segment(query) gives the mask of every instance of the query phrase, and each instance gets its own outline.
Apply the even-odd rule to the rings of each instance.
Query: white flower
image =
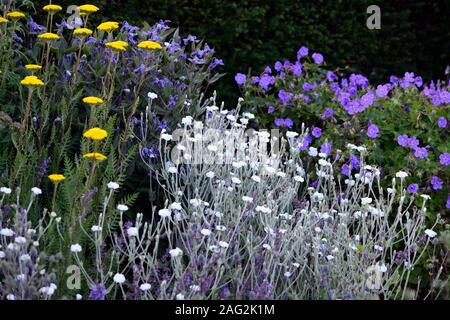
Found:
[[[432,199],[431,198],[429,195],[423,194],[422,193],[421,197],[426,200]]]
[[[331,164],[327,161],[323,159],[320,159],[318,162],[320,166],[327,166]]]
[[[287,279],[288,278],[293,274],[291,272],[287,271],[285,273],[284,271],[284,275]]]
[[[182,256],[183,252],[180,248],[176,247],[178,248],[172,249],[170,250],[169,253],[172,258],[174,258]]]
[[[255,117],[252,113],[246,112],[245,113],[244,111],[243,116],[249,119],[254,119]]]
[[[181,203],[177,202],[173,202],[170,206],[170,209],[175,210],[182,210],[182,208]]]
[[[171,210],[169,209],[162,209],[158,211],[158,214],[162,217],[164,218],[172,216],[171,215]]]
[[[177,173],[177,168],[174,166],[170,166],[167,170],[168,172],[173,174]]]
[[[429,236],[430,238],[434,238],[437,234],[436,232],[430,229],[426,229],[425,232],[425,234]]]
[[[319,157],[323,158],[327,158],[328,156],[328,154],[326,153],[319,153]]]
[[[312,195],[312,200],[318,202],[319,202],[323,201],[324,197],[324,195],[322,193],[316,192]]]
[[[31,258],[29,254],[24,254],[20,256],[19,259],[20,261],[25,262],[31,260]]]
[[[308,154],[313,157],[316,157],[318,155],[318,151],[317,148],[314,147],[310,147],[309,150]]]
[[[212,232],[208,229],[204,228],[199,232],[203,235],[206,236],[212,235],[211,234]]]
[[[189,202],[192,206],[197,207],[201,205],[203,201],[200,199],[191,199]]]
[[[185,298],[183,294],[180,293],[176,295],[176,300],[184,300]]]
[[[141,287],[139,287],[141,291],[146,291],[150,290],[152,286],[150,286],[152,285],[148,283],[144,283],[139,286]]]
[[[199,292],[201,290],[200,286],[196,285],[192,285],[191,284],[190,289],[195,292]]]
[[[182,118],[182,124],[187,125],[191,125],[193,121],[193,117],[189,116],[185,116],[187,117]]]
[[[228,248],[229,246],[229,244],[227,242],[223,241],[219,241],[219,243],[218,243],[220,247],[224,248]]]
[[[212,152],[217,152],[218,148],[216,145],[211,144],[207,146],[207,149]]]
[[[224,226],[218,225],[214,228],[216,228],[216,230],[221,231],[225,231],[226,229],[226,227]]]
[[[167,141],[173,140],[172,139],[172,135],[164,133],[161,134],[161,139]]]
[[[253,199],[252,197],[244,196],[243,195],[242,200],[245,202],[250,203],[254,200]]]
[[[125,282],[126,280],[124,275],[119,273],[116,273],[113,278],[113,281],[118,284],[121,284]]]
[[[319,233],[323,230],[319,227],[315,227],[315,229],[314,229],[316,233]]]
[[[326,257],[328,261],[330,261],[334,259],[334,256],[332,255],[327,255]]]
[[[50,215],[51,218],[56,218],[57,216],[56,212],[51,212]]]
[[[374,249],[377,251],[382,252],[383,251],[383,247],[382,247],[378,245],[374,245]]]
[[[210,171],[205,174],[207,178],[211,178],[210,179],[214,178],[215,174],[214,172]]]
[[[364,205],[372,203],[372,198],[368,197],[364,197],[362,198],[361,199],[361,204]]]
[[[0,259],[4,258],[5,257],[5,253],[2,251],[0,251]]]
[[[78,253],[82,251],[82,249],[80,245],[78,244],[73,244],[72,246],[71,244],[70,251],[73,253]]]
[[[272,210],[271,209],[264,206],[258,206],[254,209],[256,210],[254,211],[261,212],[268,214],[272,212]]]
[[[8,195],[11,194],[12,190],[9,188],[5,187],[1,187],[0,190],[1,193],[8,194]]]
[[[387,268],[385,264],[384,263],[381,265],[377,264],[379,265],[377,265],[378,269],[381,273],[385,273],[387,270]]]
[[[231,179],[234,184],[240,184],[241,182],[241,180],[239,178],[235,177],[234,177]]]
[[[8,294],[6,297],[7,300],[16,300],[14,295],[12,294]]]
[[[76,294],[76,300],[82,300],[82,295],[80,294]]]
[[[390,194],[393,194],[395,191],[395,189],[391,188],[387,188],[387,192]]]
[[[93,232],[97,232],[101,231],[101,229],[98,225],[94,225],[91,227],[91,231]]]
[[[281,171],[279,171],[279,173],[278,171],[276,175],[283,178],[286,177],[286,173],[285,173]]]
[[[265,249],[270,251],[271,250],[271,246],[268,244],[264,244],[261,246]]]
[[[15,238],[15,242],[18,244],[25,244],[26,242],[26,238],[20,236]]]
[[[127,235],[130,237],[138,237],[139,233],[138,228],[134,227],[131,227],[127,229]]]
[[[112,182],[112,181],[108,183],[107,186],[109,189],[114,190],[118,189],[119,188],[119,184],[115,182]]]
[[[403,171],[400,171],[396,173],[396,177],[399,178],[401,178],[402,179],[407,177],[408,175],[409,174]]]
[[[299,135],[297,134],[299,133],[291,131],[287,131],[286,134],[287,137],[289,138],[293,138]]]
[[[14,231],[12,229],[6,228],[4,228],[0,230],[0,235],[7,237],[10,237],[14,235]]]
[[[251,178],[252,180],[258,183],[262,182],[261,181],[261,178],[259,176],[255,175],[254,174]]]
[[[117,208],[119,211],[124,212],[128,210],[129,209],[128,206],[121,204],[120,203],[117,207]]]
[[[35,194],[35,196],[38,195],[42,194],[42,190],[39,188],[35,187],[34,186],[31,190],[34,196]]]
[[[150,100],[153,100],[157,98],[158,96],[156,93],[152,92],[148,92],[148,93],[147,95]]]
[[[299,182],[304,182],[304,178],[298,175],[297,175],[293,177],[294,181]]]

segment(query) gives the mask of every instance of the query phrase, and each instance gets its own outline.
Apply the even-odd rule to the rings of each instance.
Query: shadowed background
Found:
[[[426,82],[432,79],[446,79],[445,68],[450,62],[450,0],[430,1],[425,0],[409,1],[367,1],[363,0],[333,1],[307,0],[300,1],[284,0],[273,1],[247,0],[224,1],[220,0],[176,0],[172,1],[150,0],[97,0],[90,2],[100,7],[101,13],[93,16],[98,21],[112,19],[138,25],[145,20],[151,24],[160,20],[170,20],[173,27],[179,27],[182,35],[194,34],[203,39],[216,49],[217,55],[226,65],[220,70],[228,74],[216,85],[221,97],[230,102],[234,101],[239,92],[234,82],[234,73],[239,72],[246,73],[249,67],[258,72],[263,70],[266,65],[272,65],[277,60],[294,59],[298,49],[302,44],[308,46],[312,52],[320,52],[324,54],[326,63],[332,68],[347,67],[348,72],[362,72],[371,80],[377,82],[386,82],[391,74],[401,75],[406,71],[412,71],[422,76]],[[377,4],[381,9],[381,30],[370,30],[366,27],[367,7],[372,4]],[[83,3],[79,1],[52,1],[65,6]],[[34,1],[37,9],[47,4],[47,0]]]

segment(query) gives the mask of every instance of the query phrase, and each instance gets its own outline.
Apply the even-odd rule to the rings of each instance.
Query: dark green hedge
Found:
[[[328,64],[332,67],[348,67],[349,72],[362,72],[371,79],[377,81],[385,81],[392,74],[402,74],[406,71],[413,71],[423,76],[425,80],[444,77],[444,69],[450,62],[450,26],[448,15],[450,8],[450,1],[432,1],[428,0],[406,1],[378,1],[382,16],[382,30],[369,30],[366,26],[367,8],[373,1],[335,0],[331,1],[309,0],[299,1],[287,0],[269,1],[247,0],[176,0],[172,1],[150,0],[93,0],[91,3],[99,6],[102,10],[97,19],[109,19],[126,20],[132,24],[138,24],[142,21],[154,22],[163,19],[171,20],[173,26],[180,26],[181,32],[185,34],[191,33],[206,39],[208,43],[214,47],[226,65],[224,69],[228,74],[219,86],[223,97],[230,98],[238,93],[233,79],[236,72],[245,72],[250,68],[259,70],[279,59],[293,59],[300,45],[307,45],[311,50],[323,53]],[[59,3],[65,6],[71,4],[82,4],[78,1],[60,1],[54,0],[53,3]],[[39,0],[35,2],[38,9],[48,1]]]

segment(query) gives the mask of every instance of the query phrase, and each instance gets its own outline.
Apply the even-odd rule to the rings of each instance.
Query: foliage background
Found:
[[[450,0],[408,0],[386,1],[348,0],[279,0],[275,1],[249,0],[175,0],[171,1],[149,0],[98,0],[91,2],[101,7],[103,19],[127,20],[131,24],[140,25],[144,20],[151,24],[162,19],[172,21],[172,26],[179,26],[182,34],[190,33],[203,38],[216,49],[217,55],[224,60],[227,75],[218,86],[219,91],[227,102],[234,102],[239,92],[233,80],[235,72],[247,73],[248,67],[260,72],[266,64],[272,65],[275,60],[294,58],[300,45],[304,45],[315,51],[323,53],[326,61],[331,67],[347,67],[348,72],[362,72],[371,80],[378,82],[386,81],[391,74],[401,75],[406,71],[412,71],[422,76],[426,82],[432,79],[443,79],[446,66],[450,64],[450,21],[447,16],[450,9]],[[381,7],[381,30],[370,30],[366,27],[367,7],[373,3]],[[52,1],[65,6],[72,4],[81,4],[79,0]],[[38,0],[34,3],[38,9],[46,4],[49,0]]]

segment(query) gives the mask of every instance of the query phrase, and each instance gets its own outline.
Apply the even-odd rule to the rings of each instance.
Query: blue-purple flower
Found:
[[[424,147],[418,147],[414,149],[414,155],[416,158],[420,158],[422,159],[427,157],[428,156],[428,152],[426,148]]]
[[[315,64],[319,65],[322,64],[322,63],[324,59],[322,54],[318,53],[313,53],[312,55],[313,61],[314,59]]]
[[[312,130],[311,134],[316,138],[320,138],[322,134],[322,129],[317,127],[314,127]]]
[[[448,153],[444,153],[442,154],[441,154],[439,158],[440,158],[440,164],[447,166],[450,165],[450,154]]]
[[[412,184],[410,184],[407,188],[407,192],[413,194],[411,193],[415,193],[417,192],[419,187],[418,184],[414,183]]]
[[[245,83],[247,79],[246,75],[241,73],[237,73],[235,76],[235,80],[238,85],[241,85],[245,84]]]
[[[447,125],[447,119],[446,121],[445,117],[440,117],[437,122],[438,126],[441,128],[445,128]]]
[[[437,176],[432,176],[431,179],[431,184],[433,189],[436,190],[442,189],[443,183],[443,181]]]
[[[375,125],[376,124],[370,123],[367,130],[367,136],[370,138],[374,139],[378,137],[379,131],[378,127]]]

